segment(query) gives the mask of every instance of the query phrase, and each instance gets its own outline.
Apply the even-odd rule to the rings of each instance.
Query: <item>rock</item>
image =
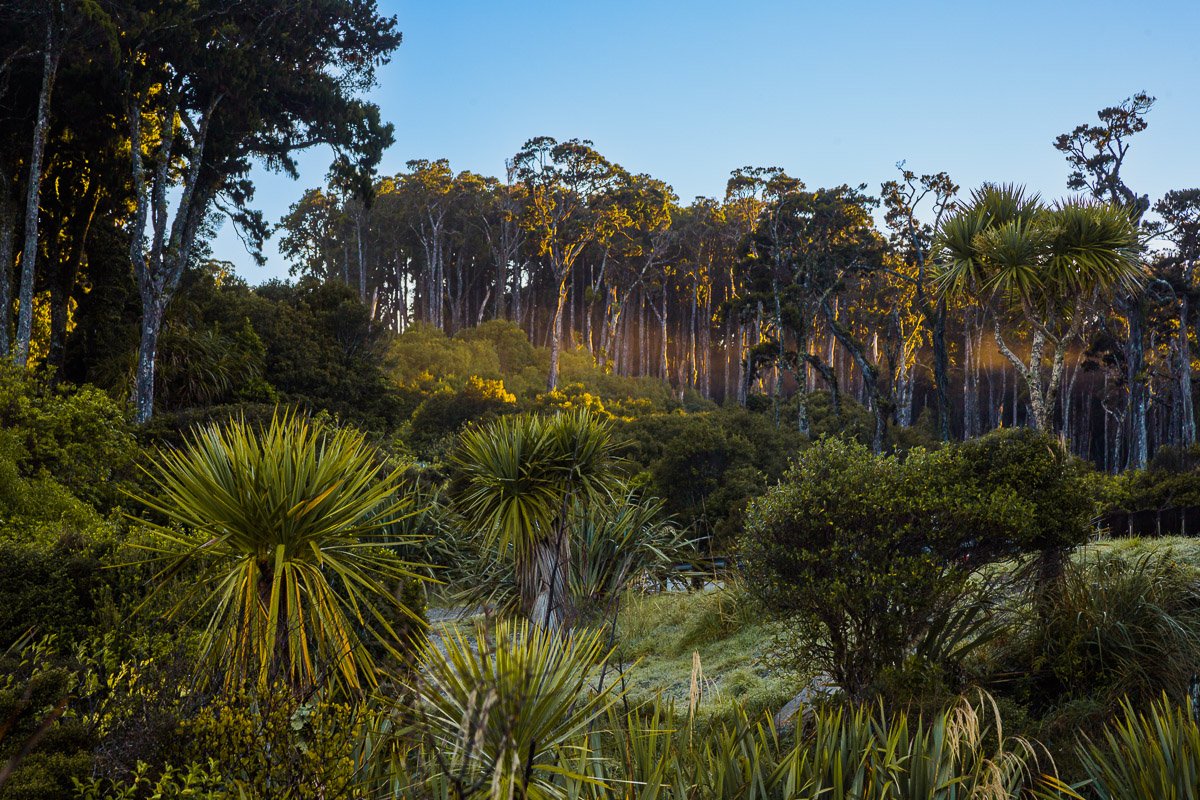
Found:
[[[810,709],[817,701],[828,698],[837,690],[828,675],[818,675],[774,715],[774,724],[777,730],[783,731],[794,727],[797,715],[801,715],[801,721],[811,713]]]

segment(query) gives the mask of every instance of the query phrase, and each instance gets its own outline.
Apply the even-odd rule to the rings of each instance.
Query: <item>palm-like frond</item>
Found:
[[[935,282],[941,291],[950,295],[961,296],[983,285],[986,275],[982,252],[977,246],[979,236],[987,230],[987,216],[983,208],[971,207],[960,211],[943,222],[937,244]]]
[[[484,535],[502,547],[512,545],[525,551],[537,537],[546,536],[555,516],[560,512],[563,494],[568,490],[563,455],[550,437],[549,419],[533,415],[513,415],[502,417],[487,425],[471,429],[463,434],[453,461],[463,476],[462,491],[456,492],[456,507],[463,516]]]
[[[1127,798],[1194,798],[1200,784],[1200,726],[1196,724],[1195,709],[1173,704],[1164,696],[1144,713],[1138,713],[1128,701],[1123,702],[1123,716],[1111,724],[1100,742],[1085,741],[1080,748],[1081,760],[1094,796],[1103,800],[1123,800]]]
[[[989,227],[998,227],[1014,222],[1028,224],[1038,215],[1042,205],[1040,194],[1030,193],[1022,186],[1014,184],[994,184],[988,183],[973,191],[970,206],[982,212]]]
[[[1037,195],[1028,195],[1023,188],[1011,185],[986,185],[973,193],[971,203],[943,222],[936,240],[936,282],[940,291],[948,295],[969,295],[984,301],[999,296],[1012,305],[1027,308],[1055,308],[1092,293],[1136,286],[1141,279],[1136,231],[1125,211],[1112,204],[1069,201],[1047,208]]]
[[[586,676],[608,656],[602,631],[578,631],[566,636],[529,623],[500,623],[491,642],[481,628],[472,640],[459,632],[447,633],[440,648],[430,649],[422,677],[411,690],[419,700],[419,727],[427,738],[411,760],[426,760],[425,790],[437,796],[437,788],[452,782],[475,789],[469,796],[500,798],[562,798],[564,781],[586,780],[585,770],[568,770],[559,759],[560,749],[581,742],[592,722],[603,715],[620,697],[613,682],[598,692],[591,689]]]
[[[175,614],[211,612],[204,633],[205,663],[224,670],[227,685],[283,679],[294,687],[312,686],[327,672],[353,691],[375,681],[375,663],[362,637],[367,636],[396,655],[400,642],[385,610],[389,605],[411,615],[394,597],[394,582],[417,577],[414,566],[396,556],[382,530],[408,512],[408,503],[399,495],[399,473],[381,474],[377,455],[358,432],[348,429],[330,430],[288,413],[278,415],[261,431],[241,420],[199,429],[183,450],[161,450],[156,468],[149,471],[157,494],[138,498],[146,507],[164,516],[169,523],[152,526],[160,545],[151,548],[169,563],[158,576],[164,580],[193,564],[200,578],[175,609]]]
[[[979,248],[988,267],[986,279],[982,282],[982,288],[989,293],[997,293],[1010,301],[1029,301],[1043,288],[1042,258],[1048,239],[1044,229],[1035,221],[1016,218],[998,226],[992,227],[980,234]]]
[[[1080,201],[1059,203],[1047,216],[1049,256],[1047,260],[1047,270],[1051,278],[1076,291],[1097,290],[1107,292],[1120,288],[1134,288],[1141,282],[1143,275],[1138,256],[1138,242],[1136,230],[1125,210],[1112,204]]]

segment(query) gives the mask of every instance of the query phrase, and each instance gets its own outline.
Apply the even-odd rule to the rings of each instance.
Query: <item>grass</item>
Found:
[[[618,619],[617,658],[627,664],[638,662],[627,671],[626,682],[631,704],[651,700],[657,696],[675,701],[676,708],[687,709],[692,690],[695,658],[698,653],[701,675],[697,718],[701,723],[729,717],[735,706],[754,715],[765,709],[776,710],[790,700],[799,688],[794,676],[786,676],[772,669],[766,655],[774,634],[773,626],[754,615],[736,587],[698,593],[628,594]]]
[[[1121,538],[1100,540],[1079,549],[1078,555],[1100,554],[1105,555],[1117,555],[1132,559],[1149,554],[1161,554],[1170,552],[1176,560],[1200,570],[1200,538],[1187,538],[1175,536],[1156,538]]]
[[[768,655],[776,627],[752,609],[735,583],[729,588],[697,593],[626,594],[618,620],[616,663],[624,668],[629,701],[633,705],[659,697],[674,701],[676,708],[686,709],[692,689],[694,654],[698,654],[703,680],[697,715],[700,722],[728,719],[736,706],[753,716],[764,710],[778,711],[804,684],[803,677],[773,669]],[[1180,562],[1200,569],[1200,539],[1165,537],[1153,539],[1115,539],[1098,541],[1079,549],[1077,558],[1113,555],[1133,560],[1145,555],[1169,552]],[[434,623],[434,631],[473,629],[479,617]]]

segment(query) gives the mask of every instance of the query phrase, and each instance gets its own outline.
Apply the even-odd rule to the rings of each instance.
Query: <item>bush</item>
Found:
[[[986,556],[993,559],[1038,554],[1044,579],[1050,579],[1063,567],[1067,552],[1088,540],[1094,530],[1091,521],[1099,509],[1097,504],[1098,478],[1087,463],[1071,456],[1056,438],[1027,428],[997,430],[942,451],[942,462],[948,478],[966,495],[1006,491],[1021,508],[1008,529],[984,525],[979,529],[986,532]]]
[[[692,530],[694,536],[716,550],[730,545],[741,532],[746,501],[760,494],[783,474],[789,458],[804,444],[804,438],[791,426],[775,427],[769,417],[735,407],[706,412],[650,415],[628,422],[619,429],[624,439],[623,452],[646,469],[651,492],[665,499],[667,511]]]
[[[55,386],[44,378],[11,366],[0,366],[0,428],[6,441],[1,447],[16,464],[21,477],[51,476],[76,496],[103,508],[116,503],[120,495],[121,483],[131,472],[137,449],[125,409],[106,394],[92,387]]]
[[[780,484],[750,504],[743,544],[748,589],[771,611],[794,620],[795,641],[801,658],[812,658],[854,699],[869,697],[887,671],[902,669],[917,646],[963,597],[970,571],[984,562],[969,556],[987,544],[980,532],[1003,536],[1020,527],[1022,510],[1010,491],[964,486],[956,482],[943,452],[914,451],[905,459],[873,456],[863,445],[825,438],[801,453]]]
[[[91,764],[90,750],[94,742],[83,720],[68,712],[68,704],[75,686],[75,676],[52,659],[54,640],[49,638],[36,642],[27,637],[0,652],[0,766],[0,796],[17,800],[54,800],[68,795],[75,779],[85,776]]]
[[[1183,565],[1167,554],[1149,554],[1132,559],[1119,555],[1095,555],[1069,565],[1040,614],[1029,613],[1005,645],[998,649],[990,669],[994,675],[1018,677],[993,681],[994,689],[1009,692],[1043,716],[1076,700],[1089,700],[1100,715],[1117,710],[1124,697],[1139,705],[1150,703],[1164,691],[1175,697],[1183,697],[1200,659],[1200,577],[1194,569]]]
[[[450,450],[455,435],[470,422],[485,422],[499,414],[516,412],[516,397],[507,391],[502,381],[485,379],[471,376],[461,390],[443,389],[427,396],[416,409],[403,434],[403,438],[416,455],[426,461],[438,460]]]

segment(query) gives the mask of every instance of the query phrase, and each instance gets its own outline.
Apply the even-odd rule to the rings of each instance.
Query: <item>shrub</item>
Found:
[[[405,798],[423,790],[426,796],[514,798],[560,796],[557,789],[565,782],[580,782],[602,754],[595,752],[580,760],[578,747],[585,742],[589,727],[619,699],[615,679],[596,692],[590,686],[589,673],[608,656],[601,631],[578,631],[568,635],[525,623],[500,623],[492,639],[480,628],[471,639],[458,632],[444,636],[441,647],[429,649],[426,667],[410,690],[417,700],[414,735],[406,741],[407,758],[398,761],[390,782]],[[563,764],[562,755],[573,750],[577,757],[574,764]]]
[[[1093,532],[1091,521],[1099,509],[1096,501],[1097,478],[1089,465],[1071,456],[1059,441],[1047,434],[1024,428],[994,430],[986,435],[941,451],[940,459],[948,480],[967,496],[999,491],[1007,492],[1020,509],[1008,527],[981,525],[979,530],[987,535],[979,542],[978,554],[993,559],[1036,554],[1042,583],[1052,580],[1065,564],[1066,553],[1086,541]]]
[[[732,406],[711,412],[658,414],[629,421],[619,428],[624,439],[623,453],[646,469],[651,491],[665,501],[667,511],[689,529],[697,539],[718,550],[731,544],[742,531],[744,507],[749,499],[760,494],[783,474],[789,458],[804,444],[804,438],[791,426],[775,427],[769,417]]]
[[[1183,697],[1200,658],[1200,577],[1194,569],[1183,565],[1166,553],[1130,558],[1119,555],[1095,555],[1069,565],[1041,614],[1029,612],[1006,644],[997,650],[991,669],[997,675],[1018,676],[1015,681],[997,681],[994,687],[1012,692],[1037,711],[1046,714],[1051,708],[1086,698],[1100,713],[1116,711],[1125,696],[1140,706],[1151,702],[1164,691],[1175,697]]]
[[[137,450],[125,409],[106,394],[92,387],[55,386],[45,379],[8,365],[0,367],[0,427],[7,441],[2,448],[16,464],[22,477],[50,476],[77,497],[102,507],[115,503],[120,493],[120,483],[131,471]]]
[[[905,459],[872,456],[863,445],[825,438],[800,454],[780,484],[750,503],[743,545],[748,588],[770,611],[795,620],[794,634],[801,656],[812,657],[852,698],[865,699],[886,671],[901,668],[938,619],[947,616],[963,596],[970,571],[983,562],[969,558],[973,550],[981,547],[981,531],[1001,536],[1020,526],[1021,509],[1009,492],[961,486],[945,468],[945,456],[916,450]]]
[[[470,422],[484,422],[499,414],[516,411],[516,397],[506,390],[503,381],[469,377],[464,387],[458,390],[443,389],[427,396],[420,404],[406,425],[405,440],[417,455],[425,460],[432,460],[447,453],[453,444],[453,437]]]
[[[278,678],[299,692],[312,689],[320,680],[331,679],[352,692],[377,683],[376,661],[365,642],[372,640],[403,661],[398,633],[376,603],[406,611],[393,592],[406,580],[419,578],[391,546],[402,545],[384,531],[407,507],[399,471],[381,472],[378,455],[354,429],[331,429],[285,413],[260,430],[238,420],[197,431],[185,451],[159,451],[154,480],[157,492],[139,500],[169,523],[152,525],[163,564],[160,586],[188,566],[198,569],[190,592],[172,612],[179,617],[208,612],[203,661],[224,673],[226,687],[236,688],[253,681],[261,690]]]

